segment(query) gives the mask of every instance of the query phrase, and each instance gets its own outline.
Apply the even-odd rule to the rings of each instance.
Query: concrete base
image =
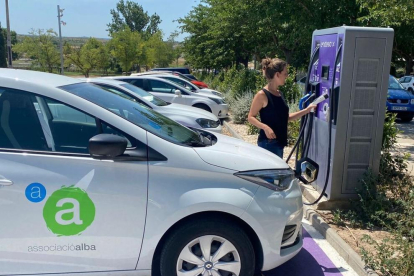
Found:
[[[314,209],[319,210],[327,210],[346,209],[350,209],[351,205],[350,201],[348,199],[338,200],[327,200],[326,196],[322,198],[318,203],[314,204]],[[310,185],[306,185],[302,183],[301,182],[301,187],[302,193],[304,197],[307,201],[307,203],[312,203],[316,201],[319,197],[321,195]]]

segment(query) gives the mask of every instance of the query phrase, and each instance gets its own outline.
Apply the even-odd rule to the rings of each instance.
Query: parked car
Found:
[[[388,94],[387,99],[387,111],[397,113],[397,117],[401,119],[401,121],[405,122],[409,122],[413,119],[414,115],[414,95],[410,92],[405,89],[400,82],[390,75],[389,78]]]
[[[195,84],[201,88],[208,88],[207,84],[206,84],[203,82],[198,81],[196,77],[193,75],[191,73],[189,69],[190,68],[182,67],[170,67],[166,68],[154,68],[149,71],[165,71],[176,72],[181,74],[192,80]]]
[[[165,79],[175,83],[195,93],[200,92],[204,92],[221,97],[223,97],[222,93],[212,89],[206,88],[200,88],[188,80],[177,75],[165,73],[166,74],[160,73],[162,74],[153,74],[154,77]],[[131,74],[131,76],[139,76],[143,74]]]
[[[131,76],[150,75],[167,74],[171,74],[179,77],[187,81],[192,83],[201,89],[208,89],[208,85],[205,83],[196,79],[195,77],[191,78],[184,74],[179,73],[181,72],[171,71],[147,71],[149,72],[139,73],[132,73]]]
[[[166,68],[154,68],[149,71],[173,71],[178,72],[182,74],[191,74],[190,69],[185,67],[170,67]]]
[[[185,126],[195,128],[202,128],[207,131],[211,131],[220,133],[222,129],[220,121],[214,114],[201,109],[185,105],[172,103],[168,103],[161,99],[129,83],[115,80],[96,78],[91,79],[84,79],[88,82],[92,83],[110,91],[110,92],[119,94],[120,96],[129,98],[140,103],[173,120]]]
[[[399,79],[400,82],[404,88],[413,94],[414,94],[414,76],[404,76]]]
[[[229,116],[228,111],[228,106],[221,97],[216,96],[209,93],[201,92],[194,93],[175,83],[149,75],[142,76],[128,76],[106,77],[107,78],[119,80],[130,83],[160,98],[169,103],[175,103],[187,105],[203,109],[212,113],[219,118],[225,118]]]
[[[0,214],[0,266],[2,275],[44,275],[48,274],[117,275],[154,275],[169,276],[206,274],[253,276],[254,272],[270,270],[289,260],[302,249],[302,196],[298,181],[287,164],[275,155],[261,148],[230,137],[218,134],[206,134],[201,130],[191,130],[139,103],[78,79],[47,73],[0,68],[0,200],[2,207]]]

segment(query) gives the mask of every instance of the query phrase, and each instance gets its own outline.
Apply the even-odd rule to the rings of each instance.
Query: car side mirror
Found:
[[[304,184],[308,184],[315,181],[317,178],[319,170],[319,165],[315,162],[309,158],[306,157],[298,161],[296,165],[296,177],[300,179]]]
[[[88,147],[90,155],[95,159],[104,160],[112,160],[118,156],[122,155],[125,151],[127,146],[127,140],[126,138],[111,134],[99,134],[92,137],[89,141],[89,145]]]
[[[176,96],[181,97],[182,95],[181,91],[177,89],[176,91],[175,89],[175,94]]]

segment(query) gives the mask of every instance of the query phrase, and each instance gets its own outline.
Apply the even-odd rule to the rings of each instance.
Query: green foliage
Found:
[[[77,66],[85,76],[85,77],[89,77],[90,70],[99,69],[105,69],[109,67],[109,53],[104,44],[94,38],[90,38],[85,44],[80,47],[74,46],[68,43],[65,44],[64,49],[64,53],[67,64],[73,64]]]
[[[139,32],[143,37],[148,38],[160,30],[158,26],[161,22],[160,17],[156,13],[150,16],[144,11],[142,6],[132,1],[127,0],[125,3],[124,0],[120,0],[116,6],[116,10],[112,9],[110,12],[112,16],[112,23],[107,24],[108,30],[110,34],[121,31],[122,31],[127,25],[132,32]]]
[[[244,93],[243,95],[237,96],[231,107],[231,113],[234,123],[239,124],[243,124],[247,122],[247,118],[253,98],[253,94],[251,93]]]
[[[4,36],[4,32],[1,31],[0,34],[0,68],[7,68],[6,56],[7,56],[6,38]],[[2,30],[1,28],[1,24],[0,26],[0,30]]]
[[[378,250],[376,255],[364,249],[362,251],[363,260],[372,268],[386,275],[395,275],[399,276],[408,275],[413,275],[414,269],[414,258],[413,254],[414,242],[414,188],[413,177],[407,173],[407,156],[398,152],[398,150],[395,146],[398,132],[395,122],[396,114],[388,114],[384,126],[382,152],[380,164],[379,176],[374,176],[370,171],[365,175],[361,181],[361,186],[357,191],[359,196],[358,200],[354,200],[352,205],[353,209],[349,212],[341,214],[342,219],[351,220],[356,226],[369,228],[380,227],[387,229],[391,234],[391,239],[380,241],[374,241],[368,237],[363,240],[370,243]]]
[[[138,32],[131,31],[130,27],[126,27],[120,31],[112,33],[112,40],[108,43],[111,50],[111,54],[117,59],[121,66],[124,72],[129,72],[133,64],[137,62],[139,57],[142,52],[143,42],[141,36]]]
[[[295,120],[293,121],[289,121],[288,124],[288,135],[287,139],[288,141],[288,145],[294,145],[299,136],[300,130],[300,120]],[[292,113],[299,111],[299,100],[297,99],[298,100],[289,102],[289,112]],[[291,84],[295,87],[297,86],[295,83]],[[292,97],[296,94],[287,94],[292,96]],[[289,89],[295,91],[295,90],[291,88],[286,88]],[[286,83],[285,86],[286,87]]]
[[[57,47],[56,41],[57,34],[51,28],[45,31],[40,29],[36,30],[32,29],[29,33],[29,36],[25,36],[22,41],[15,46],[14,49],[18,54],[25,55],[33,59],[32,66],[39,66],[41,70],[46,70],[51,73],[55,67],[59,66],[60,62],[60,56]]]

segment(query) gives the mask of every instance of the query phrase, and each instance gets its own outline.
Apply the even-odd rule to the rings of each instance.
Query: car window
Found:
[[[118,79],[118,80],[126,82],[138,87],[142,89],[144,89],[144,84],[143,79],[135,79],[128,78],[124,79]]]
[[[112,94],[97,86],[90,83],[77,83],[60,87],[61,89],[83,98],[96,104],[114,113],[140,127],[164,139],[174,143],[192,146],[204,146],[201,141],[199,135],[195,132],[164,116],[156,112],[155,111],[128,99]]]
[[[0,88],[1,93],[0,100],[0,148],[19,149],[41,151],[51,151],[52,147],[48,143],[40,121],[40,117],[37,110],[39,106],[36,97],[32,94],[17,90],[5,88]]]
[[[85,113],[63,103],[48,98],[24,91],[0,88],[0,119],[2,123],[0,125],[0,148],[71,153],[89,154],[88,147],[89,139],[100,133],[108,133],[118,135],[126,138],[128,142],[127,147],[136,147],[138,142],[128,135],[123,133],[115,128]]]
[[[165,82],[160,81],[156,80],[149,80],[149,84],[151,88],[151,91],[155,92],[162,93],[174,94],[177,89],[177,88]]]
[[[404,83],[409,83],[410,82],[412,78],[410,77],[406,77],[402,79],[401,82]]]
[[[390,75],[389,78],[389,84],[388,88],[391,89],[404,90],[404,88],[399,81],[394,78],[394,77]]]
[[[179,85],[189,90],[194,92],[194,91],[198,90],[195,87],[189,84],[185,81],[177,78],[165,76],[161,77],[163,78],[178,84]]]
[[[132,92],[138,96],[143,98],[148,101],[157,106],[165,106],[170,104],[161,99],[149,93],[144,90],[133,85],[128,83],[124,83],[126,84],[121,84],[122,87],[124,87]]]

